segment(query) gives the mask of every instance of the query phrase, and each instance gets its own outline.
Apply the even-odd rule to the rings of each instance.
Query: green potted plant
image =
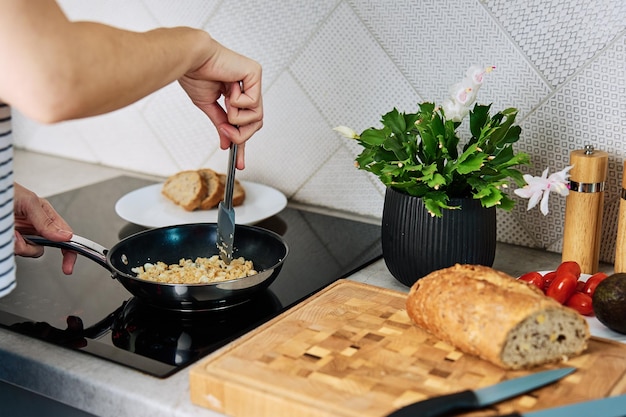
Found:
[[[451,198],[473,198],[479,200],[483,207],[498,207],[509,211],[515,203],[502,189],[512,180],[520,187],[526,184],[520,171],[514,167],[530,163],[527,153],[515,153],[512,145],[520,139],[521,128],[514,124],[518,111],[514,108],[508,108],[490,115],[491,105],[476,105],[470,110],[485,74],[491,71],[492,67],[485,69],[471,66],[462,82],[452,87],[452,96],[440,106],[430,102],[421,103],[416,113],[401,113],[396,108],[381,117],[381,128],[370,127],[360,134],[349,128],[341,126],[334,129],[347,137],[356,140],[364,149],[356,159],[358,168],[375,174],[386,186],[413,196],[420,197],[431,215],[439,217],[443,215],[442,209],[454,209],[459,207],[448,204]],[[469,113],[469,140],[462,146],[457,130]]]
[[[394,276],[407,285],[431,271],[458,263],[477,263],[492,266],[495,253],[495,207],[510,211],[515,202],[503,191],[512,179],[520,188],[526,185],[523,175],[516,167],[529,164],[529,156],[522,152],[516,153],[512,147],[520,138],[521,128],[514,124],[518,111],[512,107],[491,114],[491,105],[474,104],[485,75],[495,67],[482,68],[472,65],[463,80],[451,87],[451,96],[440,106],[430,102],[420,103],[415,113],[401,113],[395,108],[381,117],[382,127],[370,127],[360,134],[343,125],[334,129],[344,136],[356,140],[364,149],[355,159],[358,168],[375,174],[387,188],[383,213],[382,235],[383,253],[387,265]],[[468,139],[462,144],[459,129],[469,114]],[[429,220],[423,217],[432,217],[431,224],[425,225]]]

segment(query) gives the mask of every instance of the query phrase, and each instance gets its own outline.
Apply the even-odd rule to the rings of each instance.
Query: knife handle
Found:
[[[434,397],[405,406],[391,413],[388,417],[433,417],[440,416],[455,410],[466,410],[479,408],[479,404],[478,399],[473,391],[469,390],[465,390],[456,393]]]

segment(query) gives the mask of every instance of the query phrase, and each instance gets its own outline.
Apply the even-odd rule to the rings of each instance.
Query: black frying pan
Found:
[[[38,236],[26,236],[28,240],[37,244],[73,250],[104,266],[128,291],[148,304],[161,308],[178,311],[198,311],[219,309],[246,301],[256,293],[268,287],[274,280],[278,274],[288,253],[288,247],[282,238],[275,233],[256,226],[236,225],[233,257],[242,257],[253,262],[258,274],[233,280],[206,284],[167,284],[138,279],[132,268],[159,261],[169,264],[178,263],[181,258],[194,259],[198,257],[209,257],[218,253],[216,242],[217,236],[217,225],[212,223],[171,226],[146,230],[127,237],[116,244],[109,250],[94,242],[76,235],[69,242],[54,242]]]

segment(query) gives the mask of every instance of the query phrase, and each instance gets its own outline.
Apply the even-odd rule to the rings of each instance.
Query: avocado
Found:
[[[626,334],[626,273],[616,273],[611,275],[598,284],[592,298],[592,306],[597,319],[603,324],[609,328],[619,333]]]

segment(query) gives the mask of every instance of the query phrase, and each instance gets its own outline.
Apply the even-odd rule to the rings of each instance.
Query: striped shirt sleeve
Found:
[[[15,274],[16,268],[14,256],[14,209],[13,156],[13,148],[11,122],[11,110],[9,106],[0,102],[0,297],[7,295],[16,287],[16,279]]]

